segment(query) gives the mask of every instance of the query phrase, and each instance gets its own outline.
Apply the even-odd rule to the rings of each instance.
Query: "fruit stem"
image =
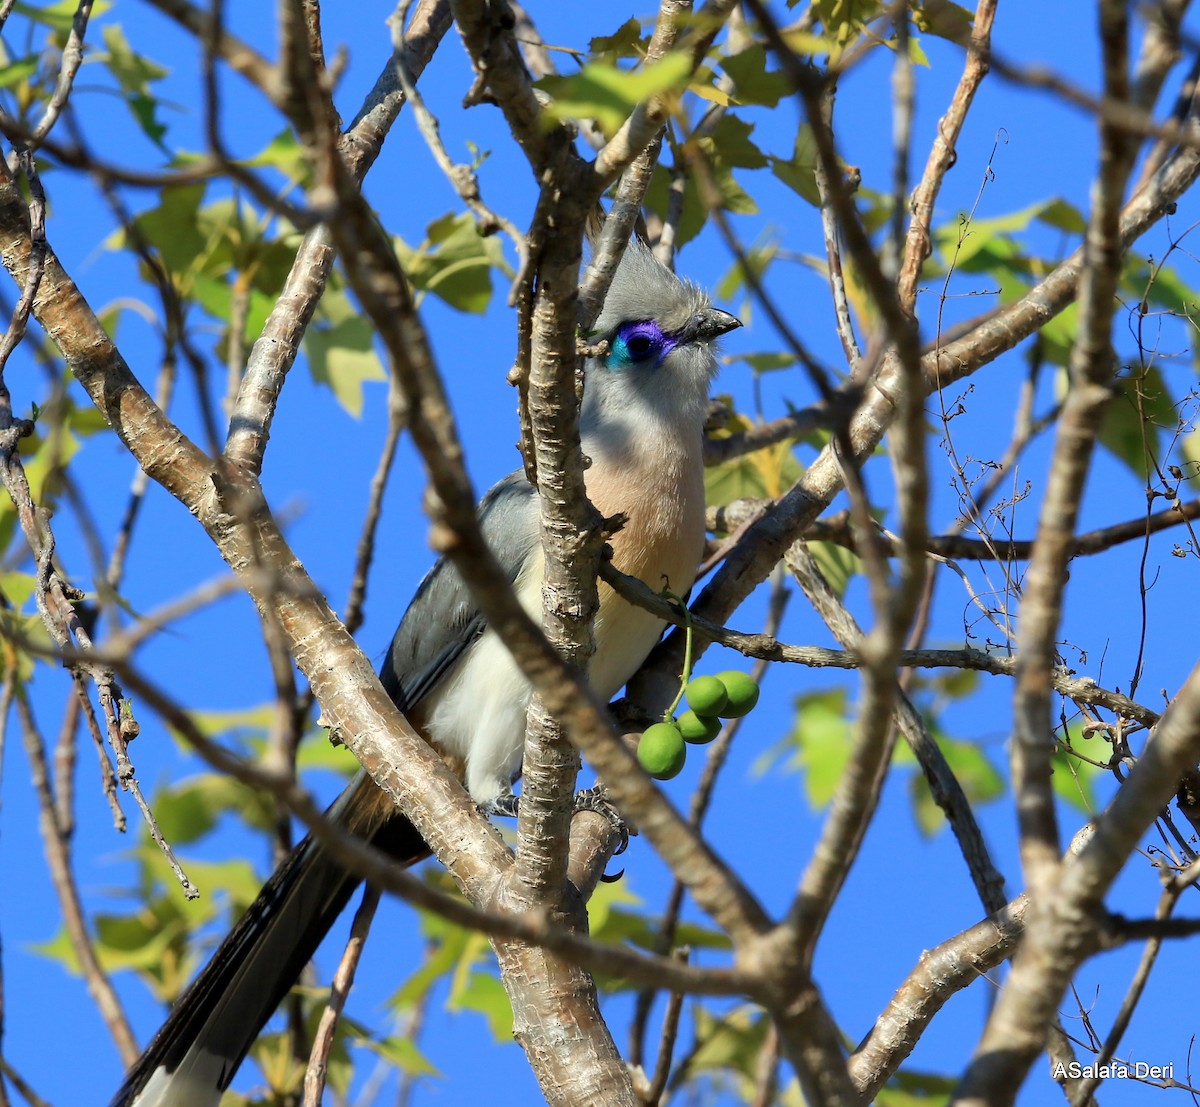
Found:
[[[672,597],[683,607],[685,626],[685,651],[681,681],[678,691],[674,700],[663,716],[664,722],[673,719],[675,711],[682,700],[687,686],[691,678],[693,646],[693,632],[691,612],[685,603],[677,597]]]

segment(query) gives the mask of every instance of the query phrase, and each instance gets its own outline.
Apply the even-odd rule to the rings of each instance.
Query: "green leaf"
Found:
[[[602,933],[604,941],[612,943],[628,943],[650,951],[658,948],[661,932],[658,921],[639,911],[631,911],[616,906],[606,913],[603,927],[592,934],[599,939]],[[678,925],[676,932],[676,944],[693,946],[699,948],[726,950],[731,948],[729,938],[721,932],[695,924],[687,923]],[[640,906],[641,901],[631,897]]]
[[[1021,210],[990,219],[968,219],[966,213],[960,213],[955,221],[940,226],[935,232],[935,239],[942,257],[947,265],[953,262],[957,268],[973,271],[991,270],[997,265],[1021,259],[1023,271],[1029,271],[1031,262],[1023,249],[1010,237],[1011,233],[1026,230],[1032,222],[1038,221],[1074,234],[1082,234],[1087,225],[1076,208],[1059,197],[1035,203]],[[978,261],[975,255],[984,255]]]
[[[794,355],[782,352],[775,353],[743,354],[738,356],[733,360],[747,364],[757,374],[772,372],[791,367],[797,362]]]
[[[160,967],[167,949],[183,932],[181,926],[170,929],[161,926],[157,920],[146,911],[136,915],[119,916],[99,915],[94,920],[96,934],[92,943],[98,962],[105,972],[115,972],[123,969],[150,970]],[[74,945],[64,925],[51,939],[29,946],[35,953],[59,964],[68,972],[76,976],[82,975]]]
[[[843,596],[851,578],[862,572],[862,562],[858,555],[843,546],[831,542],[817,541],[810,541],[806,543],[826,581],[837,596]]]
[[[274,722],[274,707],[268,704],[261,704],[250,707],[230,710],[189,711],[191,722],[210,738],[228,737],[243,741],[255,736],[265,736]]]
[[[610,35],[594,37],[589,42],[589,53],[593,55],[604,55],[612,57],[637,57],[644,56],[647,40],[643,39],[639,20],[635,17],[631,17]]]
[[[306,183],[311,180],[311,166],[302,146],[290,128],[286,128],[271,139],[258,154],[242,163],[249,167],[271,167],[277,169],[291,182]]]
[[[973,14],[967,9],[949,0],[926,0],[918,6],[914,7],[912,14],[913,22],[921,31],[946,39],[964,47],[969,44],[973,22]]]
[[[370,1051],[399,1070],[413,1077],[441,1077],[442,1074],[417,1047],[410,1037],[390,1036],[379,1040],[367,1037],[356,1039],[357,1044]]]
[[[145,134],[165,152],[169,153],[163,140],[167,127],[157,119],[158,102],[151,93],[150,83],[167,77],[170,71],[136,53],[131,49],[119,24],[104,25],[101,33],[108,52],[104,60],[123,91],[129,108]]]
[[[26,614],[0,609],[0,638],[4,639],[0,654],[6,665],[15,661],[19,680],[23,682],[32,678],[35,663],[47,664],[47,655],[52,655],[54,647],[40,617],[35,613]],[[0,516],[10,527],[15,526],[15,515]],[[23,639],[28,640],[34,648],[30,651],[17,644]]]
[[[0,87],[9,88],[26,80],[38,72],[40,61],[38,56],[28,56],[17,60],[7,62],[0,70]]]
[[[387,375],[374,349],[374,329],[366,317],[355,317],[331,327],[310,327],[304,345],[313,379],[330,387],[342,408],[355,418],[361,417],[363,406],[363,383],[387,380]]]
[[[1038,335],[1042,355],[1046,361],[1065,369],[1069,362],[1070,354],[1077,333],[1078,317],[1078,304],[1073,302],[1041,328]],[[1066,395],[1067,378],[1064,371],[1056,377],[1056,391],[1060,399]]]
[[[791,158],[786,160],[775,157],[769,158],[773,174],[782,182],[811,204],[819,207],[820,199],[816,181],[815,170],[817,159],[812,129],[808,124],[802,124],[797,133]]]
[[[763,772],[786,754],[785,768],[803,771],[809,804],[816,810],[828,804],[841,777],[851,753],[852,726],[848,718],[845,689],[838,688],[797,696],[795,720],[791,732],[755,762],[756,771]]]
[[[467,930],[424,910],[420,915],[422,929],[429,941],[429,945],[424,963],[404,982],[389,1001],[389,1005],[401,1010],[411,1010],[440,979],[449,977],[452,997],[463,987],[476,967],[490,953],[486,938],[476,932]],[[426,878],[436,886],[449,890],[450,886],[445,874],[431,873]]]
[[[296,760],[297,768],[302,771],[321,770],[335,772],[349,779],[355,775],[361,765],[345,745],[335,745],[330,740],[328,730],[319,727],[301,741]]]
[[[79,6],[76,0],[64,0],[43,6],[39,6],[19,1],[13,5],[15,10],[34,22],[48,26],[65,36],[71,29]],[[106,14],[112,7],[111,0],[96,0],[91,9],[90,20],[97,21],[101,15]]]
[[[24,467],[33,500],[38,506],[52,511],[61,485],[61,477],[71,459],[78,453],[81,447],[79,440],[64,422],[46,425],[44,420],[39,420],[39,431],[22,442],[22,452]]]
[[[723,115],[711,134],[713,145],[724,163],[734,167],[751,169],[764,168],[769,164],[768,157],[749,139],[756,126],[728,113]]]
[[[198,273],[191,279],[191,293],[202,308],[210,315],[223,323],[229,321],[232,310],[234,290],[226,276],[216,277],[203,273]],[[277,298],[251,287],[248,291],[249,301],[246,313],[245,329],[247,334],[254,335],[261,332]]]
[[[416,250],[397,240],[397,251],[407,276],[416,288],[436,295],[458,310],[479,313],[486,311],[492,293],[491,268],[498,268],[507,274],[511,271],[503,256],[501,245],[495,237],[482,238],[471,215],[449,213],[429,225],[425,242]]]
[[[451,1009],[469,1010],[483,1015],[495,1040],[499,1043],[513,1042],[513,1014],[508,996],[499,978],[489,972],[476,972],[471,974],[464,986],[458,990],[451,1005]]]
[[[942,1107],[949,1102],[957,1083],[957,1078],[937,1074],[916,1072],[905,1069],[896,1073],[878,1094],[874,1102],[876,1107]]]
[[[7,605],[19,612],[32,597],[37,585],[37,578],[32,574],[10,570],[0,573],[0,593]]]
[[[620,940],[620,931],[609,932],[607,928],[612,924],[616,924],[625,913],[619,910],[621,905],[641,907],[644,902],[626,886],[626,881],[613,881],[599,884],[588,901],[586,907],[588,915],[588,931],[594,940],[610,942]]]
[[[1056,795],[1074,809],[1091,816],[1097,810],[1096,791],[1097,781],[1109,775],[1108,770],[1092,764],[1091,761],[1106,762],[1112,754],[1112,748],[1099,736],[1084,737],[1082,721],[1077,719],[1067,725],[1067,739],[1070,749],[1057,744],[1052,756],[1052,786]],[[1090,759],[1085,761],[1071,752],[1073,750]]]
[[[1053,226],[1073,234],[1082,235],[1086,232],[1087,226],[1086,220],[1078,208],[1074,205],[1061,198],[1055,198],[1045,203],[1037,215],[1038,220],[1048,225]]]
[[[760,281],[778,254],[778,244],[774,241],[769,241],[764,244],[754,246],[744,252],[745,264]],[[717,285],[715,291],[716,298],[722,300],[732,300],[745,283],[746,275],[742,259],[735,259],[730,269]]]
[[[733,79],[738,100],[743,103],[775,108],[782,98],[793,91],[791,83],[785,73],[767,70],[767,56],[764,46],[756,44],[737,54],[721,59],[720,66]]]
[[[203,182],[162,188],[158,206],[138,214],[133,221],[139,235],[155,249],[169,272],[178,276],[187,273],[204,254],[209,242],[209,236],[201,227],[199,211],[207,187]],[[124,248],[129,244],[125,230],[118,230],[106,240],[106,246],[112,249]]]
[[[825,37],[834,48],[832,52],[835,58],[848,46],[853,43],[866,28],[867,24],[882,12],[884,6],[877,0],[814,0],[812,5],[825,31]]]
[[[695,1032],[696,1043],[689,1061],[689,1068],[695,1072],[710,1070],[731,1070],[743,1076],[753,1078],[758,1071],[764,1045],[770,1026],[770,1020],[752,1008],[745,1006],[736,1008],[718,1019],[703,1008],[697,1008]]]
[[[774,498],[779,496],[796,482],[804,471],[792,451],[792,443],[783,441],[708,468],[705,472],[706,502],[714,506],[723,506],[742,498]],[[743,416],[735,414],[728,421],[722,433],[743,431],[754,425]]]
[[[972,806],[998,798],[1005,793],[1005,778],[976,743],[951,739],[935,732],[934,737]],[[945,816],[934,799],[925,776],[918,771],[910,777],[909,785],[917,824],[922,833],[930,837],[940,830],[945,822]],[[901,752],[898,746],[898,762],[912,761],[912,755],[904,745]]]
[[[208,773],[194,777],[159,791],[154,806],[164,837],[175,846],[195,842],[209,833],[223,814],[235,812],[250,826],[266,831],[274,825],[274,807],[253,790],[223,774]]]
[[[1145,480],[1154,467],[1152,459],[1161,457],[1160,441],[1163,430],[1172,435],[1179,423],[1179,413],[1159,369],[1152,367],[1120,378],[1115,382],[1116,394],[1105,410],[1099,436],[1100,443],[1128,467],[1141,480]]]
[[[601,61],[587,63],[579,73],[566,77],[556,76],[543,78],[537,85],[554,98],[544,109],[549,120],[594,119],[606,133],[614,133],[637,105],[653,97],[684,87],[691,78],[692,63],[689,56],[681,52],[673,52],[656,62],[633,71],[624,70]]]

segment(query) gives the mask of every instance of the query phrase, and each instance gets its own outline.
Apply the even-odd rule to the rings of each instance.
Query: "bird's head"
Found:
[[[618,267],[592,335],[593,341],[607,340],[608,351],[587,364],[581,425],[584,435],[614,421],[628,427],[640,421],[698,429],[703,425],[709,387],[718,369],[712,345],[722,335],[742,325],[736,317],[712,306],[707,295],[697,286],[682,279],[657,260],[650,248],[635,239],[629,244]]]

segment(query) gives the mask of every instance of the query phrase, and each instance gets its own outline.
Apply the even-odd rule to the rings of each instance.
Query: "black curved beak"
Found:
[[[709,308],[694,320],[695,329],[694,333],[696,338],[705,341],[711,341],[743,325],[741,321],[735,316],[718,308]]]

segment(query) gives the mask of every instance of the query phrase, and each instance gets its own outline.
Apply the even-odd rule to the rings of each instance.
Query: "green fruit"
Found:
[[[673,722],[651,724],[641,735],[637,749],[637,756],[644,769],[653,777],[663,780],[669,779],[677,775],[684,765],[686,753],[683,737],[678,728]]]
[[[688,705],[698,716],[715,717],[721,715],[726,706],[729,696],[721,680],[713,676],[695,677],[688,685],[685,694]]]
[[[760,693],[759,687],[748,674],[738,671],[726,671],[717,676],[726,690],[728,703],[719,713],[722,718],[737,718],[748,714],[757,704]]]
[[[710,742],[719,734],[721,727],[719,719],[697,715],[694,711],[689,710],[680,715],[676,722],[679,729],[685,741],[694,744],[704,744]]]

